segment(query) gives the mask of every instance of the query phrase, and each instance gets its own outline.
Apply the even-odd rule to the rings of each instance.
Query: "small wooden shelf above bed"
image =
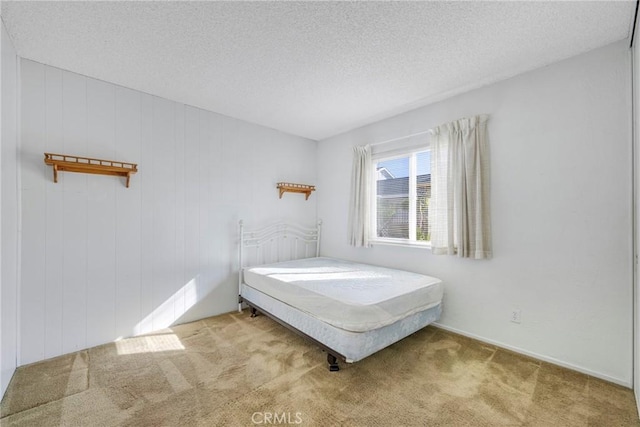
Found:
[[[311,185],[291,183],[280,182],[276,184],[279,191],[279,198],[282,198],[283,194],[286,192],[302,193],[305,194],[305,200],[307,200],[311,194],[311,192],[315,191],[315,186]]]
[[[129,188],[130,179],[131,175],[137,173],[137,164],[124,162],[100,159],[58,154],[44,153],[45,157],[44,162],[53,167],[54,181],[56,184],[59,171],[84,173],[121,176],[126,178],[126,187]]]

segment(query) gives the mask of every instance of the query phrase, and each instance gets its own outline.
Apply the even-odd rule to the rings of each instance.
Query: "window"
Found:
[[[430,241],[430,231],[428,213],[431,194],[430,151],[423,148],[414,151],[401,153],[391,157],[375,156],[372,161],[375,185],[372,186],[375,193],[373,198],[372,235],[374,240],[398,243],[412,243],[425,244]]]

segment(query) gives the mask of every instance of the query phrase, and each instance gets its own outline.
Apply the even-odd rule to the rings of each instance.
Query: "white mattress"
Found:
[[[443,289],[441,281],[433,277],[404,271],[328,258],[319,257],[289,261],[244,269],[244,282],[249,286],[280,301],[333,326],[347,331],[362,332],[380,328],[411,315],[438,305],[442,301]]]
[[[260,292],[243,283],[241,290],[242,296],[256,306],[292,326],[342,355],[348,363],[356,362],[408,336],[440,318],[442,308],[441,304],[408,316],[394,323],[381,328],[364,332],[354,332],[334,327],[314,317]]]

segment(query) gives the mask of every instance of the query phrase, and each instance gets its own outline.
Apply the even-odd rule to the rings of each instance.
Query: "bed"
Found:
[[[321,222],[312,228],[283,223],[251,231],[245,230],[241,220],[240,225],[239,278],[239,311],[246,303],[254,316],[259,312],[272,318],[286,327],[314,342],[326,352],[330,372],[339,370],[338,359],[349,363],[357,362],[421,329],[440,318],[442,307],[443,285],[439,279],[416,273],[319,256]]]

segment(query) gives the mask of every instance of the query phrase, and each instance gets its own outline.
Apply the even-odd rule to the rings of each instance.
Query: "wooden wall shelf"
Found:
[[[44,153],[45,156],[44,163],[53,167],[54,183],[58,182],[58,171],[108,175],[121,176],[126,178],[126,187],[129,188],[130,179],[131,175],[137,173],[137,164],[108,160],[58,154]]]
[[[279,190],[279,198],[283,198],[282,197],[285,192],[301,193],[305,194],[305,200],[307,200],[311,194],[311,192],[315,191],[315,186],[310,185],[280,182],[281,183],[277,183],[277,187]]]

